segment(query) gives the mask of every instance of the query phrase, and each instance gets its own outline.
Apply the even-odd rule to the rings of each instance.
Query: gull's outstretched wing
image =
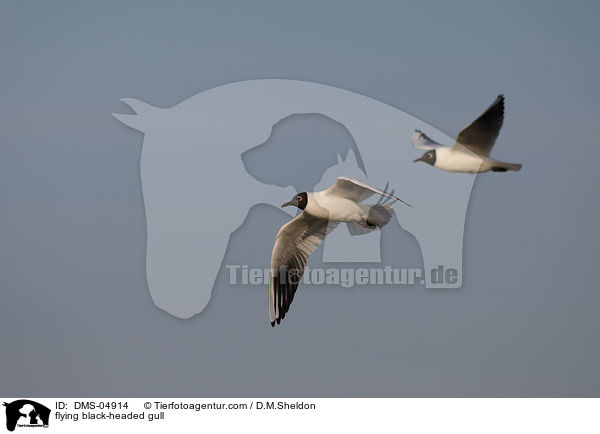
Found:
[[[471,151],[482,156],[488,156],[495,142],[503,123],[504,115],[504,95],[499,95],[493,103],[488,107],[484,113],[460,132],[453,147],[454,149],[457,145],[462,145]]]
[[[315,217],[303,212],[282,227],[276,237],[272,254],[271,263],[270,279],[268,291],[268,308],[271,325],[279,324],[288,311],[305,269],[309,256],[323,241],[327,235],[337,226],[339,222],[333,222]]]
[[[414,130],[413,134],[411,138],[411,142],[414,148],[426,150],[430,150],[439,148],[444,146],[434,141],[421,131],[419,130]]]
[[[354,178],[343,177],[339,177],[334,185],[324,192],[326,195],[333,195],[353,200],[359,203],[374,194],[378,194],[389,199],[403,203],[409,206],[409,204],[387,192],[367,184]]]

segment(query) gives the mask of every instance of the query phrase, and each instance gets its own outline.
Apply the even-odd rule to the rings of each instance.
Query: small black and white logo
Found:
[[[10,403],[4,403],[6,415],[6,428],[10,431],[14,431],[16,427],[48,427],[50,413],[50,409],[43,405],[31,400],[21,399],[23,400],[17,400]]]

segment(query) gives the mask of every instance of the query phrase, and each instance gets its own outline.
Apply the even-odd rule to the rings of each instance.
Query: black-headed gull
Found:
[[[428,150],[414,162],[421,161],[443,170],[452,172],[479,173],[490,171],[503,172],[510,170],[517,171],[521,169],[521,164],[503,162],[491,159],[489,155],[502,126],[504,115],[504,95],[499,95],[489,108],[480,116],[460,132],[454,144],[450,147],[439,144],[419,130],[415,130],[412,136],[412,143],[415,148]]]
[[[280,228],[275,240],[271,261],[271,273],[268,291],[268,306],[271,325],[279,324],[288,311],[310,255],[323,241],[328,234],[341,222],[346,223],[351,234],[363,234],[380,228],[387,224],[393,214],[392,202],[405,202],[391,194],[371,186],[354,178],[340,177],[333,186],[326,190],[317,192],[304,192],[296,194],[291,200],[281,206],[295,206],[304,211]],[[360,205],[360,202],[377,193],[388,200],[376,204]]]

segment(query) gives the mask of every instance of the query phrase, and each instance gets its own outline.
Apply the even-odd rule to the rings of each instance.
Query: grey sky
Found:
[[[0,341],[4,349],[0,364],[0,396],[218,395],[349,396],[599,396],[600,334],[598,274],[600,208],[597,203],[600,115],[598,4],[591,2],[463,3],[459,6],[432,2],[407,5],[304,2],[300,5],[259,2],[204,6],[182,1],[163,6],[146,2],[82,4],[75,2],[32,3],[4,2],[0,12],[0,199],[3,205],[0,232]],[[134,97],[165,108],[201,91],[231,81],[272,77],[308,80],[349,89],[398,107],[453,136],[500,93],[505,93],[507,110],[503,128],[492,155],[499,159],[524,163],[521,173],[479,175],[472,193],[465,233],[463,288],[456,290],[428,290],[421,288],[300,289],[287,324],[273,331],[266,322],[266,289],[227,288],[223,272],[206,312],[185,322],[156,309],[149,296],[144,274],[145,224],[139,172],[142,135],[118,123],[109,113],[126,111],[118,98]],[[260,204],[249,215],[250,224],[280,226],[287,219]],[[407,262],[418,254],[418,245],[405,233],[397,231],[388,240],[406,246]],[[236,233],[232,241],[243,247],[247,233]],[[243,260],[249,254],[239,250],[230,254]],[[380,316],[364,316],[379,308]]]

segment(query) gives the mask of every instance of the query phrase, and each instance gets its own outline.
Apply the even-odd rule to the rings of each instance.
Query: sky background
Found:
[[[134,2],[89,4],[4,2],[0,8],[0,199],[0,345],[0,396],[600,396],[600,318],[598,205],[600,114],[599,4],[592,2],[504,2],[495,4],[430,2],[397,3],[313,2],[226,2],[202,5],[191,2]],[[463,288],[433,291],[422,288],[300,289],[284,328],[271,329],[266,322],[266,288],[229,288],[222,272],[206,311],[190,320],[179,320],[153,306],[145,281],[145,220],[139,169],[142,135],[115,121],[110,112],[127,112],[119,98],[132,97],[166,108],[202,91],[221,84],[256,78],[286,78],[319,82],[364,94],[408,112],[453,137],[500,93],[506,94],[506,119],[492,156],[524,164],[521,172],[478,176],[472,193],[464,239]],[[280,225],[288,219],[260,205],[249,212],[249,225]],[[419,246],[406,235],[396,234],[394,239],[416,258]],[[244,246],[245,233],[235,233],[230,245]],[[248,251],[231,252],[243,260]],[[365,316],[376,308],[381,315]]]

